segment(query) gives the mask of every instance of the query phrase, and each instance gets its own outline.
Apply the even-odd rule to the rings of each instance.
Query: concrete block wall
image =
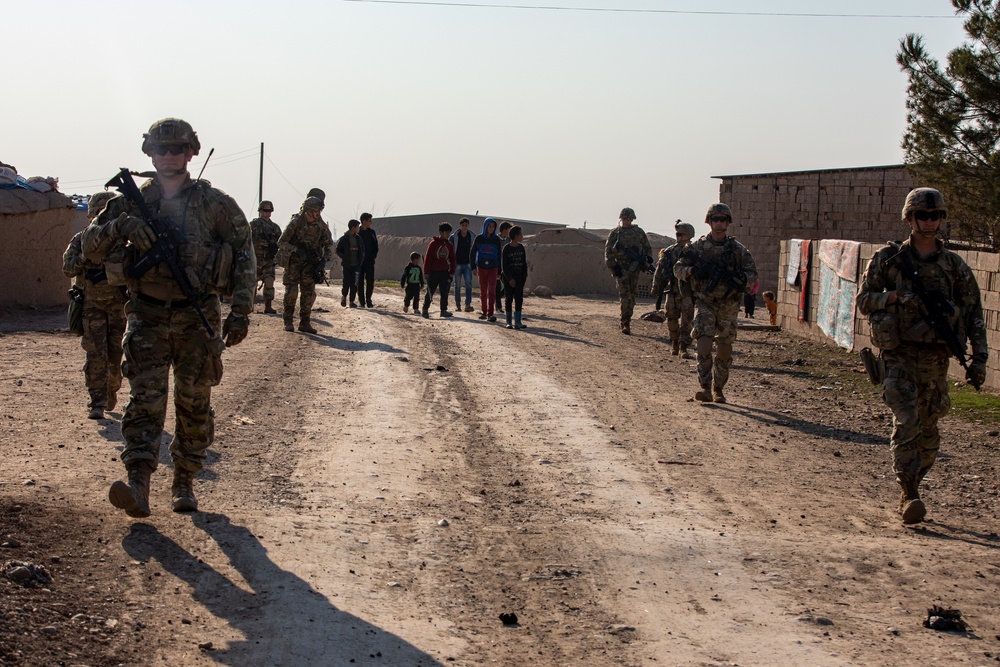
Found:
[[[818,243],[814,241],[811,246],[810,280],[806,288],[809,292],[807,321],[798,321],[800,289],[786,284],[785,276],[789,262],[789,241],[782,241],[779,245],[779,263],[776,278],[778,288],[775,292],[778,305],[778,324],[786,331],[836,347],[836,343],[822,332],[816,324],[819,283]],[[986,387],[993,390],[1000,390],[1000,255],[994,253],[961,250],[956,252],[968,263],[980,286],[989,346],[989,358],[987,369]],[[859,351],[865,347],[872,347],[866,318],[856,311],[854,325],[855,337],[854,350]],[[856,277],[859,285],[869,260],[879,248],[883,247],[883,243],[862,243]],[[951,376],[957,380],[964,379],[964,372],[957,362],[953,360],[950,371]]]
[[[902,165],[896,166],[721,177],[720,200],[733,208],[735,218],[729,232],[749,248],[755,259],[762,282],[761,291],[771,290],[776,292],[780,242],[793,238],[851,239],[879,243],[904,237],[906,232],[899,215],[905,197],[913,185]]]

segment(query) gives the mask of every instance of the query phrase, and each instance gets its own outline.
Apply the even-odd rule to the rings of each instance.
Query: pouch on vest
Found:
[[[107,281],[109,285],[119,287],[128,285],[128,274],[135,260],[136,252],[132,249],[122,245],[117,245],[108,252],[103,259],[103,264],[106,274]]]
[[[234,282],[233,278],[234,262],[233,250],[231,245],[227,243],[222,243],[218,248],[215,256],[210,283],[215,285],[218,292],[227,295],[231,295]]]
[[[84,293],[81,289],[74,287],[68,291],[70,299],[67,314],[69,331],[73,334],[80,336],[84,334],[83,318],[84,298]]]
[[[888,311],[878,311],[869,316],[870,335],[872,344],[882,350],[892,350],[897,348],[900,344],[899,318],[896,314]]]

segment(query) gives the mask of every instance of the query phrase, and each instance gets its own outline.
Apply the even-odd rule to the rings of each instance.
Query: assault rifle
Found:
[[[630,272],[635,272],[641,270],[647,273],[654,273],[654,261],[652,257],[648,255],[644,256],[641,255],[639,249],[632,247],[623,247],[620,240],[617,240],[613,248],[624,252],[628,261],[628,266],[624,269]]]
[[[709,281],[703,293],[709,294],[715,290],[721,282],[728,288],[722,299],[728,298],[734,291],[743,292],[747,283],[747,276],[741,267],[731,267],[727,263],[717,260],[708,262],[699,262],[694,265],[692,274],[696,279]]]
[[[175,281],[190,305],[194,308],[210,338],[214,338],[216,334],[200,305],[201,294],[196,292],[190,283],[178,256],[178,249],[184,238],[180,231],[169,218],[158,220],[153,214],[127,168],[121,168],[119,173],[107,183],[105,187],[115,187],[132,204],[139,210],[141,217],[156,235],[156,241],[130,268],[128,272],[129,277],[137,279],[162,262],[166,263]]]
[[[966,355],[966,349],[949,323],[947,318],[955,314],[955,308],[940,290],[928,290],[921,279],[918,270],[906,249],[901,245],[895,246],[898,251],[894,257],[898,257],[903,270],[910,278],[915,292],[923,307],[923,318],[946,343],[949,350],[955,357],[966,373],[965,377],[974,387],[978,391],[981,386],[972,376],[970,368]]]
[[[297,245],[295,252],[302,258],[304,265],[304,273],[311,276],[316,284],[320,283],[329,284],[326,275],[325,262],[320,255],[310,248],[305,248]]]

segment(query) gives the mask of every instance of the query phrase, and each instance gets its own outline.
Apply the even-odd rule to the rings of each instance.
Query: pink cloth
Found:
[[[818,253],[820,262],[831,268],[840,278],[853,282],[857,280],[860,247],[861,243],[856,241],[837,239],[824,239],[819,241]]]

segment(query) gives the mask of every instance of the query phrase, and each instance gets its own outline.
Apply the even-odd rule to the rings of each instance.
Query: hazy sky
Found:
[[[264,196],[276,204],[275,220],[284,225],[313,185],[327,190],[326,218],[342,231],[347,220],[369,209],[375,216],[441,212],[476,213],[598,227],[612,227],[622,206],[632,206],[645,230],[669,233],[676,218],[698,223],[719,192],[715,175],[901,163],[906,80],[894,61],[899,39],[909,32],[921,33],[939,60],[965,38],[959,18],[864,18],[761,16],[670,12],[732,12],[923,15],[954,16],[948,0],[502,0],[488,4],[651,10],[659,12],[584,11],[445,6],[342,0],[120,2],[51,0],[45,3],[5,3],[0,25],[5,57],[0,135],[0,160],[15,165],[23,176],[58,176],[64,193],[93,193],[122,166],[145,170],[151,163],[140,151],[141,135],[158,118],[175,115],[192,123],[204,146],[193,172],[212,146],[216,148],[204,176],[234,197],[250,218],[256,214],[260,142],[265,143]]]

